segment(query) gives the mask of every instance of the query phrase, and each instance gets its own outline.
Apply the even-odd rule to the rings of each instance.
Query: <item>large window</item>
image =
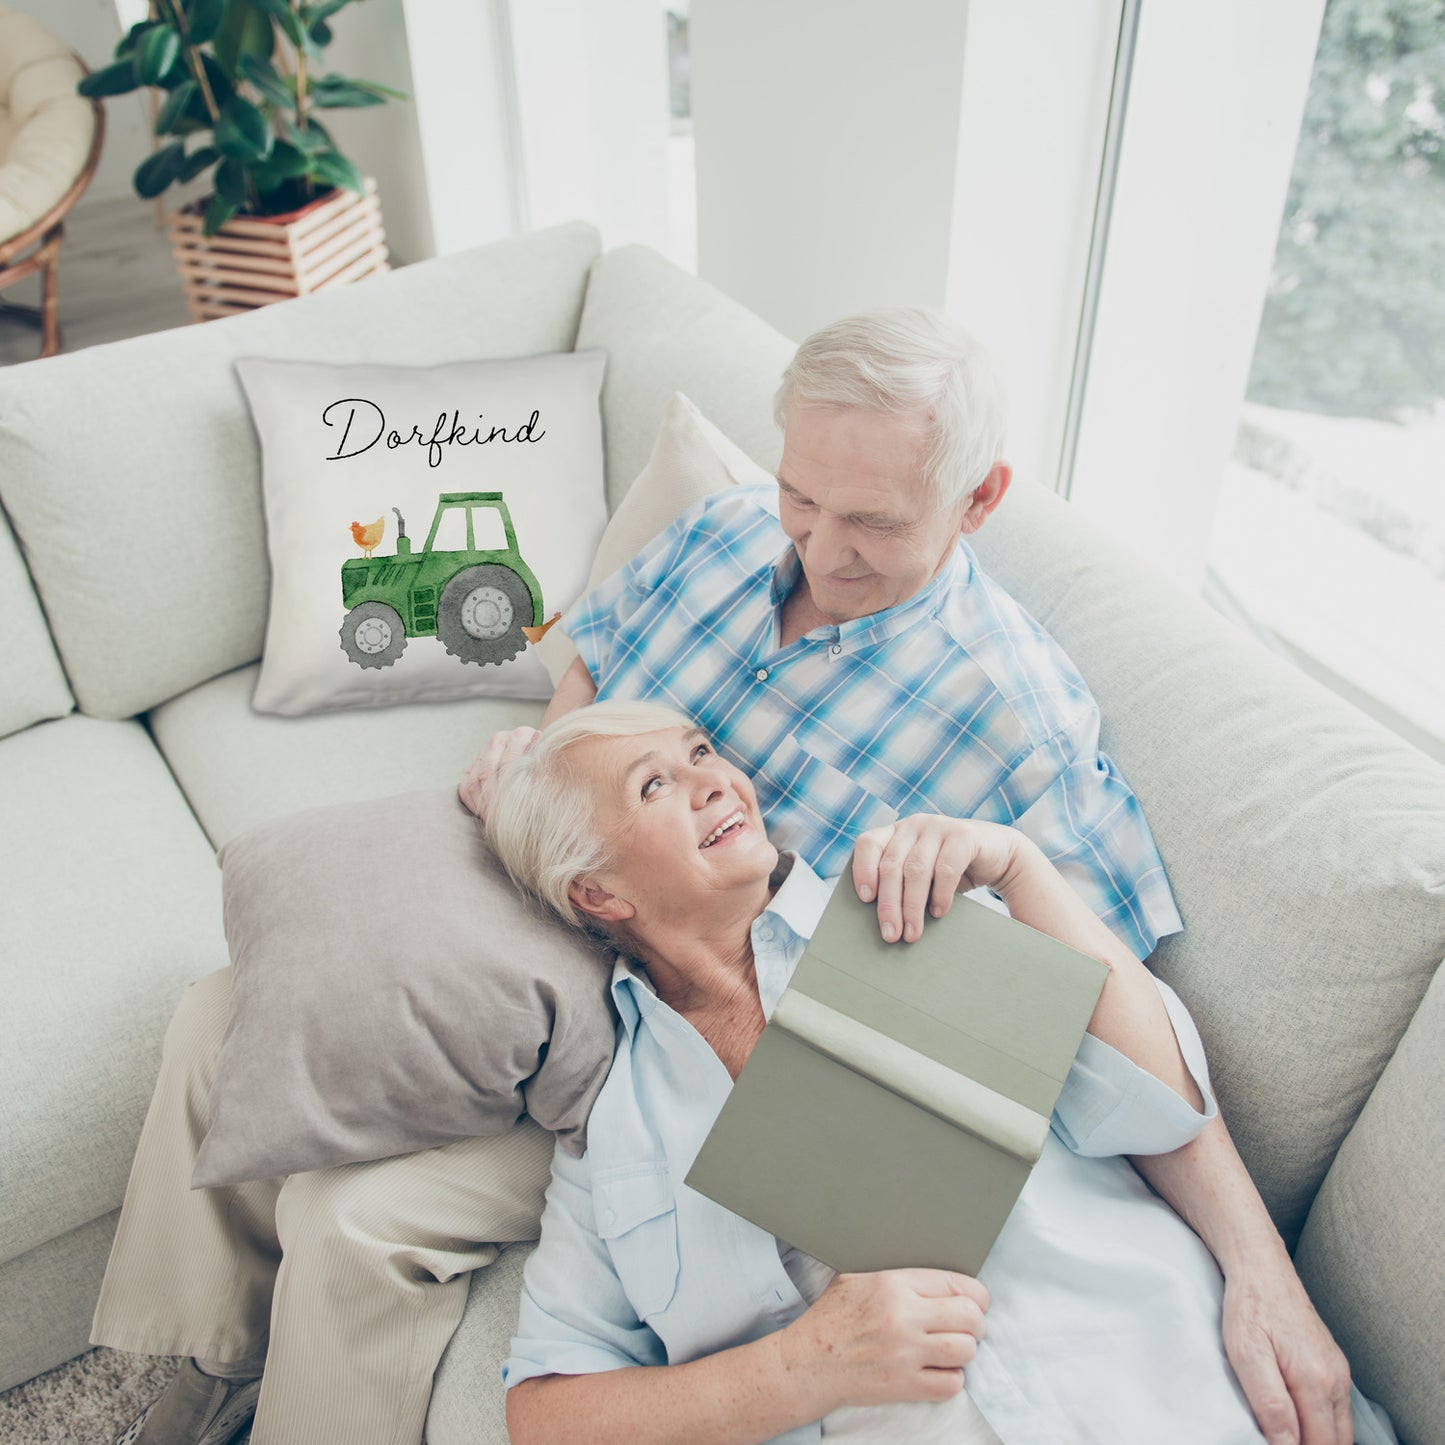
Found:
[[[1440,0],[1329,0],[1233,455],[1220,492],[1210,556],[1216,601],[1245,615],[1307,668],[1431,751],[1445,753],[1445,162],[1445,4]]]

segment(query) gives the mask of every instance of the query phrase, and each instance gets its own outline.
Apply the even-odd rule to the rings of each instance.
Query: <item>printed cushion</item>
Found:
[[[713,425],[687,397],[678,391],[670,401],[647,464],[619,504],[601,539],[584,591],[589,591],[622,567],[683,512],[705,498],[730,486],[771,482],[775,479]],[[557,626],[540,642],[536,653],[556,683],[578,654],[562,626]]]
[[[580,1152],[590,1107],[611,1063],[615,1023],[609,996],[612,957],[577,931],[527,906],[509,881],[474,820],[451,788],[306,811],[251,829],[220,849],[225,929],[234,970],[229,1022],[210,1099],[210,1125],[193,1172],[194,1187],[208,1187],[387,1157],[510,1129],[524,1111]]]
[[[495,696],[545,699],[551,680],[529,649],[554,617],[580,594],[606,519],[599,398],[606,354],[592,351],[418,368],[326,365],[245,358],[235,362],[261,443],[271,589],[264,655],[252,705],[259,711],[293,716],[329,709]]]

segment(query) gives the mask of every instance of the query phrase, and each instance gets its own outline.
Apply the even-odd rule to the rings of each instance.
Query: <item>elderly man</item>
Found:
[[[558,687],[546,720],[605,695],[657,698],[696,718],[752,774],[773,836],[821,873],[837,873],[859,833],[910,812],[1012,822],[1036,841],[1098,915],[1141,958],[1180,923],[1157,854],[1133,794],[1097,745],[1097,710],[1081,678],[1039,626],[979,571],[962,537],[982,525],[1008,489],[997,388],[975,345],[925,312],[900,312],[842,323],[803,343],[778,396],[786,436],[778,492],[745,489],[714,499],[680,520],[566,618],[583,656]],[[187,1189],[226,1013],[223,973],[192,988],[173,1021],[91,1337],[116,1348],[190,1356],[175,1385],[124,1437],[128,1445],[223,1445],[255,1410],[252,1445],[415,1445],[421,1438],[433,1371],[465,1305],[468,1272],[490,1262],[500,1241],[535,1238],[551,1156],[551,1137],[527,1121],[507,1135],[225,1191]],[[1221,1122],[1184,1148],[1139,1166],[1208,1244],[1225,1271],[1224,1335],[1230,1358],[1269,1438],[1333,1445],[1349,1440],[1348,1369],[1314,1312]],[[463,798],[483,814],[492,766],[533,735],[526,729],[494,739],[462,783]],[[882,925],[910,937],[902,909],[882,910]]]
[[[560,683],[545,721],[597,698],[652,698],[697,719],[728,758],[753,774],[772,837],[823,874],[840,873],[853,841],[867,829],[917,811],[1011,823],[1034,840],[1101,918],[1142,960],[1180,921],[1141,808],[1116,768],[1098,749],[1098,709],[1078,672],[1043,629],[979,569],[963,537],[977,531],[1004,498],[1012,475],[1002,460],[1003,418],[997,383],[978,346],[939,316],[905,309],[847,319],[804,340],[785,374],[774,412],[785,433],[777,487],[723,493],[694,508],[564,619],[581,655]],[[1141,1172],[1209,1244],[1225,1275],[1224,1336],[1229,1357],[1268,1440],[1348,1441],[1349,1368],[1308,1300],[1221,1118],[1184,1149],[1136,1162]],[[525,728],[492,740],[462,784],[463,799],[484,815],[492,770],[535,735]],[[897,938],[902,919],[882,919]]]

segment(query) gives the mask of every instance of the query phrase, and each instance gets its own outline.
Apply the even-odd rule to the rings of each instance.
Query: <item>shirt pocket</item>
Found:
[[[772,785],[777,801],[769,815],[769,837],[777,847],[794,849],[804,856],[822,877],[838,873],[851,852],[852,843],[862,832],[897,821],[896,809],[805,748],[796,733],[786,736],[771,753],[760,771]]]
[[[593,1191],[598,1235],[605,1242],[622,1286],[640,1319],[647,1320],[669,1307],[676,1293],[679,1275],[679,1256],[676,1200],[667,1163],[658,1163],[613,1169],[595,1177]]]

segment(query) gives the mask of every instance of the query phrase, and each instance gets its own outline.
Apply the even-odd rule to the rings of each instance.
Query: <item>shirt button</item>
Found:
[[[765,924],[759,926],[757,932],[759,940],[765,943],[771,942],[774,936],[772,926]]]
[[[767,668],[759,668],[755,674],[756,679],[761,682],[768,680],[769,674]]]
[[[841,644],[833,644],[829,651],[835,656],[841,654],[842,650]]]

